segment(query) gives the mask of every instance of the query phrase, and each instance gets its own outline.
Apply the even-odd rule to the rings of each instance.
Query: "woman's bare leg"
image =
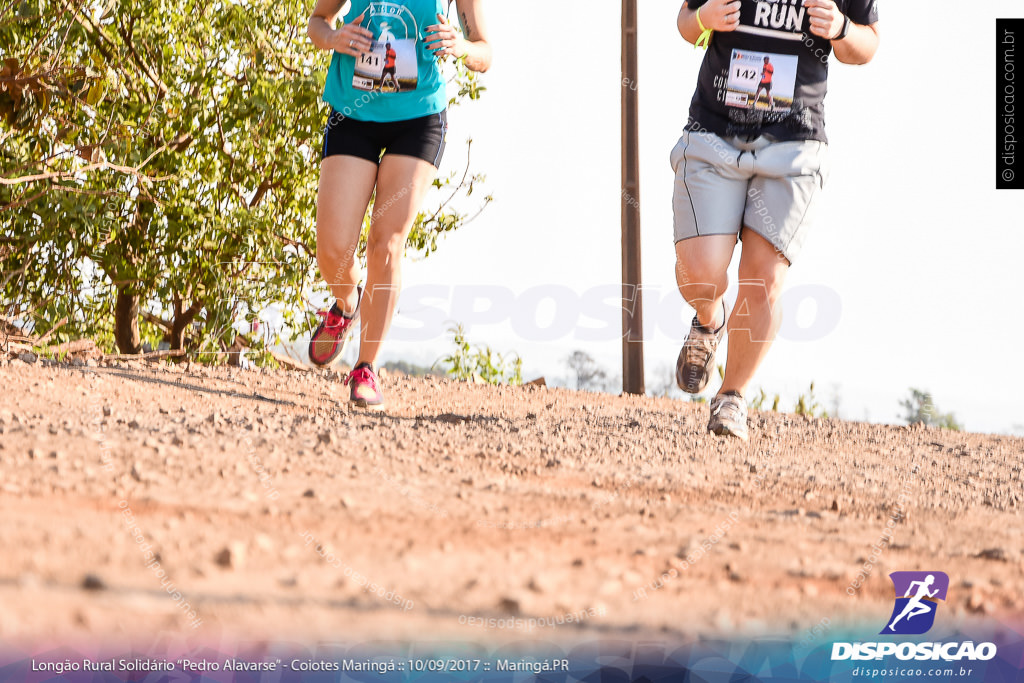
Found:
[[[358,363],[369,363],[375,366],[395,309],[401,285],[401,260],[404,253],[406,240],[437,170],[431,163],[411,156],[385,155],[381,162],[377,178],[377,192],[367,247],[367,281],[361,311],[361,341]]]
[[[359,279],[360,271],[356,253],[364,218],[378,175],[378,165],[364,159],[342,155],[334,155],[322,160],[317,202],[317,257],[321,275],[346,313],[353,313],[357,304],[356,285]]]

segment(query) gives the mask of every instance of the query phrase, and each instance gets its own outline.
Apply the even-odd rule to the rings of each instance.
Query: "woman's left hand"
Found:
[[[438,56],[453,56],[457,58],[466,55],[467,50],[465,45],[466,41],[455,27],[448,23],[447,18],[438,13],[439,24],[432,25],[427,27],[425,45]]]

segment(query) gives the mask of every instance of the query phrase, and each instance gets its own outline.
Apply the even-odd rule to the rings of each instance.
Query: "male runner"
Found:
[[[379,90],[383,91],[385,81],[390,77],[395,92],[400,92],[401,89],[396,76],[396,64],[397,54],[389,41],[386,45],[386,57]]]
[[[755,103],[759,100],[761,91],[764,90],[768,97],[769,109],[774,110],[775,107],[773,98],[771,93],[772,79],[775,70],[773,65],[770,62],[770,56],[764,56],[764,65],[762,69],[762,76],[755,95]]]
[[[804,0],[794,5],[755,0],[687,0],[676,19],[679,32],[688,42],[707,45],[685,132],[670,156],[676,176],[674,195],[674,233],[677,261],[677,280],[682,296],[697,312],[677,362],[677,383],[687,392],[697,394],[708,385],[718,345],[729,328],[728,356],[724,381],[712,402],[708,431],[744,439],[748,438],[746,393],[782,322],[778,301],[788,268],[802,246],[827,175],[827,146],[823,108],[830,53],[846,64],[865,64],[872,59],[879,45],[877,0]],[[770,55],[764,63],[795,63],[795,68],[771,73],[775,92],[794,92],[792,106],[763,110],[729,83],[748,74],[750,53]],[[739,267],[739,290],[733,315],[726,310],[727,271],[738,239],[744,242]]]

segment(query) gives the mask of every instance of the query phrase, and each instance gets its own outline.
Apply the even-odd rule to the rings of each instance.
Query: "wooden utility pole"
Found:
[[[623,311],[622,325],[623,335],[623,392],[627,394],[645,394],[643,347],[641,285],[641,259],[638,106],[638,61],[637,0],[622,0],[621,80],[622,96],[622,136],[621,244],[622,264]]]

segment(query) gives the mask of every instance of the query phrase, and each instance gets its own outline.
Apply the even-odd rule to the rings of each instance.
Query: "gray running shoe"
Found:
[[[733,436],[744,441],[748,440],[747,415],[747,405],[742,396],[735,392],[728,392],[717,396],[712,400],[708,430],[720,436]]]
[[[707,386],[713,369],[716,350],[725,333],[728,319],[728,312],[723,301],[724,319],[718,330],[712,332],[705,329],[694,315],[690,331],[677,359],[676,372],[677,385],[684,391],[691,394],[698,394]]]

